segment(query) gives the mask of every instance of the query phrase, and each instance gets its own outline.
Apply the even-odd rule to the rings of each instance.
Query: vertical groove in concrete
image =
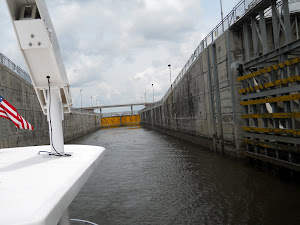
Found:
[[[213,99],[212,84],[210,68],[211,70],[210,61],[209,49],[211,49],[208,46],[206,53],[207,51],[207,61],[208,67],[207,71],[208,75],[208,85],[210,101],[211,119],[211,123],[213,134],[213,139],[215,150],[216,152],[217,150],[217,139],[215,119],[215,113]]]
[[[242,44],[243,40],[241,35],[238,36],[234,33],[227,34],[228,30],[217,39],[204,50],[193,63],[189,69],[183,76],[180,82],[174,87],[166,100],[162,101],[160,106],[151,106],[141,110],[141,123],[158,129],[165,128],[173,132],[183,133],[203,140],[203,143],[211,142],[211,149],[218,151],[237,155],[242,145],[241,130],[239,114],[242,114],[242,109],[238,101],[238,95],[239,83],[235,79],[237,75],[234,69],[230,70],[231,66],[236,69],[237,61],[242,60],[243,55]],[[159,112],[162,119],[158,120]],[[214,48],[214,52],[212,49],[212,44]],[[226,35],[230,35],[229,39]]]
[[[219,134],[219,138],[221,147],[221,153],[224,153],[224,147],[225,149],[224,142],[223,130],[222,117],[221,106],[220,95],[219,80],[217,66],[217,60],[216,49],[216,45],[214,44],[213,43],[211,48],[212,52],[212,57],[213,67],[214,85],[215,97],[216,101],[217,117]]]
[[[235,140],[235,147],[238,148],[240,147],[239,135],[238,131],[239,123],[238,125],[237,109],[237,105],[235,93],[235,89],[234,80],[235,78],[233,73],[231,70],[231,66],[232,62],[231,53],[230,36],[231,32],[229,30],[227,33],[227,45],[228,63],[228,71],[230,79],[231,90],[232,100],[233,121],[233,125]]]

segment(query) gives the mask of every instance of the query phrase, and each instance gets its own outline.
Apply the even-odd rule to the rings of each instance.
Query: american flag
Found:
[[[6,118],[10,120],[14,123],[16,127],[20,129],[24,129],[33,130],[33,126],[26,121],[23,117],[19,115],[17,111],[13,106],[0,96],[0,117]]]

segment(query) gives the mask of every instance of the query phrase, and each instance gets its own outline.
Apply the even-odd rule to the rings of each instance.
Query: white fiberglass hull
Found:
[[[58,224],[65,215],[69,206],[89,177],[98,165],[103,157],[104,148],[96,146],[76,145],[65,145],[65,152],[73,155],[69,157],[50,156],[45,153],[37,154],[41,151],[50,151],[50,146],[35,146],[14,148],[0,149],[0,224],[19,225],[53,225]]]

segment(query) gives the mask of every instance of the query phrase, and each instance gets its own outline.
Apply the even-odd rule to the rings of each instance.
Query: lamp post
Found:
[[[145,105],[146,103],[146,91],[144,96],[145,98]]]
[[[171,90],[172,88],[171,75],[171,64],[169,64],[168,67],[169,67],[170,75],[170,80]]]
[[[98,101],[96,97],[96,108],[98,105]],[[97,109],[96,112],[97,114]]]
[[[92,96],[91,99],[91,107],[93,107],[92,104]]]
[[[224,32],[224,28],[223,17],[222,2],[222,0],[220,0],[221,13],[222,27],[222,32]]]
[[[81,102],[81,110],[82,108],[82,89],[80,89]]]
[[[154,102],[154,88],[152,83],[153,95],[153,104]]]

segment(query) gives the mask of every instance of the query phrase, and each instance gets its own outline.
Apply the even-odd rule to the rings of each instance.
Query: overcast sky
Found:
[[[221,20],[219,0],[46,0],[47,5],[54,25],[64,61],[70,85],[74,107],[80,107],[80,90],[82,88],[83,106],[95,105],[97,100],[99,105],[135,103],[144,102],[146,93],[147,102],[153,102],[153,96],[152,83],[154,88],[154,97],[156,101],[161,99],[170,86],[170,80],[168,64],[172,64],[172,81],[174,80],[199,43]],[[4,0],[1,0],[0,11],[0,24],[2,32],[0,38],[0,51],[22,68],[27,69],[19,50],[13,29]],[[223,8],[224,16],[228,14],[238,1],[234,0],[223,0]]]

